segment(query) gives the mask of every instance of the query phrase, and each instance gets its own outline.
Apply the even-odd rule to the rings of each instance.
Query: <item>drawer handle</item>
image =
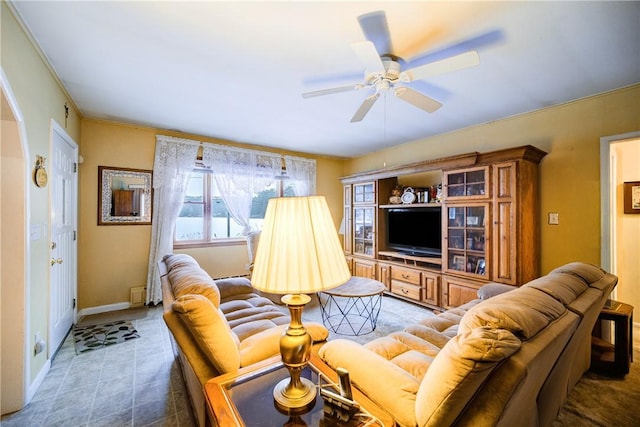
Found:
[[[410,292],[409,291],[403,288],[401,288],[402,293],[406,295]]]
[[[406,274],[402,273],[404,274],[401,274],[401,277],[404,279],[409,279],[410,277],[410,275]]]

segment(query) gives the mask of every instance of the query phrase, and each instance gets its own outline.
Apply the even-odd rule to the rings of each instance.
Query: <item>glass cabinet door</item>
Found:
[[[445,197],[447,200],[464,199],[476,199],[488,197],[488,167],[482,167],[480,168],[470,169],[452,172],[445,172],[445,178],[446,182],[445,189]]]
[[[354,204],[373,203],[375,202],[375,184],[373,182],[369,183],[355,184],[353,186],[354,193],[353,196],[353,200]]]
[[[353,232],[354,240],[352,249],[354,254],[370,256],[374,257],[374,207],[353,207]]]
[[[489,221],[488,214],[488,204],[477,204],[475,205],[447,206],[446,248],[446,264],[445,269],[451,272],[462,273],[483,278],[488,278],[488,271],[486,261],[486,255],[488,251],[487,243],[489,237],[486,225]]]

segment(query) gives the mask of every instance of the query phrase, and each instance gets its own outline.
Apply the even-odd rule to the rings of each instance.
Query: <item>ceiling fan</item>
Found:
[[[365,67],[364,82],[343,86],[303,93],[303,98],[308,98],[361,89],[373,90],[373,94],[367,97],[351,119],[351,122],[359,122],[365,117],[382,93],[392,91],[399,98],[431,114],[442,106],[440,102],[407,86],[413,82],[449,72],[479,65],[479,56],[473,47],[493,41],[500,36],[499,32],[493,31],[448,47],[439,51],[424,54],[407,61],[393,54],[385,11],[376,11],[359,16],[358,20],[367,41],[350,44],[360,61]]]

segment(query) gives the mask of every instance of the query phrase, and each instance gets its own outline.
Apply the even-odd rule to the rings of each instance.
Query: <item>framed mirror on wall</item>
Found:
[[[98,225],[140,225],[151,224],[152,214],[152,200],[153,196],[152,183],[152,170],[145,170],[104,166],[98,166]]]

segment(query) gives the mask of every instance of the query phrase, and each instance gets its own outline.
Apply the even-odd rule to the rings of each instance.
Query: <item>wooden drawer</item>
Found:
[[[409,284],[403,281],[393,280],[392,278],[391,283],[391,292],[397,295],[412,299],[417,301],[421,301],[423,296],[423,290],[422,286]]]
[[[421,275],[420,271],[399,267],[393,266],[391,269],[391,279],[406,282],[417,286],[421,286]]]

